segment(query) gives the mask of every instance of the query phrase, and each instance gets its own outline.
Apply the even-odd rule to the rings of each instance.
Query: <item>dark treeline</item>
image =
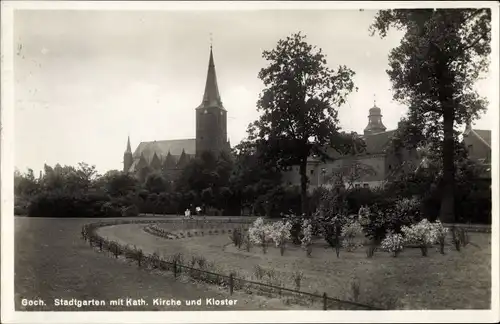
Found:
[[[57,165],[53,167],[46,165],[39,177],[35,177],[33,170],[29,169],[25,174],[15,171],[15,213],[35,217],[108,217],[133,216],[139,213],[166,214],[182,214],[187,207],[193,210],[200,205],[205,215],[235,215],[246,214],[259,215],[278,214],[293,209],[294,202],[300,206],[300,194],[296,188],[281,186],[281,175],[275,168],[264,165],[259,159],[257,150],[247,143],[242,143],[233,150],[233,154],[223,154],[216,156],[208,152],[190,161],[183,171],[174,174],[161,170],[149,170],[133,174],[129,174],[115,170],[109,171],[102,175],[98,174],[95,167],[81,162],[77,167]]]
[[[15,177],[15,214],[36,217],[112,217],[135,216],[140,213],[157,214],[182,214],[185,209],[202,206],[204,215],[262,215],[279,218],[282,214],[299,214],[301,210],[300,187],[283,185],[279,171],[270,165],[265,165],[257,148],[246,141],[234,148],[233,154],[222,154],[218,157],[208,153],[190,161],[186,168],[175,177],[161,170],[139,175],[128,174],[115,170],[99,175],[94,167],[80,162],[77,167],[57,165],[53,167],[45,165],[43,174],[36,178],[32,169],[23,174],[16,170]],[[403,173],[382,189],[354,188],[348,185],[346,196],[348,213],[357,213],[361,206],[384,205],[402,197],[420,197],[422,213],[433,221],[439,215],[441,182],[437,166],[431,163],[426,167],[415,171]],[[467,158],[457,165],[456,208],[457,220],[461,222],[491,223],[491,181],[480,177],[481,169]],[[326,189],[320,188],[309,192],[308,213],[315,212]]]

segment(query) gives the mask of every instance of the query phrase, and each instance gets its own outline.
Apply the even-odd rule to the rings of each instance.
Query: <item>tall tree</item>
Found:
[[[281,185],[281,173],[275,168],[273,164],[262,158],[263,148],[252,142],[243,139],[234,149],[233,154],[235,158],[234,166],[230,181],[230,187],[232,192],[239,200],[242,207],[251,207],[255,202],[256,198],[264,194],[274,188]]]
[[[23,174],[20,173],[19,170],[15,170],[14,175],[14,191],[15,195],[20,196],[29,196],[35,194],[38,190],[38,183],[35,178],[34,173],[32,169],[28,168],[27,172]]]
[[[371,28],[372,35],[377,32],[384,38],[391,27],[404,32],[400,45],[392,50],[389,56],[389,68],[387,72],[393,84],[394,98],[409,107],[408,122],[417,126],[418,133],[411,136],[421,137],[419,141],[429,141],[440,143],[443,172],[443,187],[440,214],[441,221],[454,221],[454,194],[455,170],[454,161],[455,129],[477,118],[486,108],[487,102],[474,89],[475,82],[488,68],[491,32],[491,11],[487,9],[419,9],[379,11]]]
[[[301,180],[301,196],[302,212],[307,214],[307,160],[312,154],[322,159],[330,158],[325,147],[329,146],[341,150],[345,150],[348,136],[339,132],[337,113],[337,108],[345,103],[346,96],[355,89],[353,80],[354,72],[345,66],[339,66],[336,71],[328,67],[325,56],[320,49],[308,44],[304,35],[298,33],[278,41],[276,48],[263,52],[263,58],[267,60],[270,64],[259,72],[259,78],[263,81],[265,88],[261,94],[257,104],[257,109],[262,113],[259,119],[249,126],[249,139],[264,143],[267,152],[266,157],[274,162],[281,169],[285,170],[293,165],[299,165]]]

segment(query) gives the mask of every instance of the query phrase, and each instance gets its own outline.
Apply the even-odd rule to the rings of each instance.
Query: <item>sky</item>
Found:
[[[264,86],[257,76],[260,69],[268,65],[262,57],[262,51],[274,48],[278,40],[300,31],[306,35],[309,43],[322,48],[331,69],[343,64],[355,71],[354,81],[358,91],[349,95],[347,104],[339,108],[339,120],[343,130],[361,133],[368,123],[368,109],[373,106],[374,98],[383,115],[383,122],[388,129],[394,129],[407,108],[392,100],[391,83],[386,73],[389,51],[398,45],[402,34],[392,31],[387,38],[371,37],[368,29],[376,14],[375,10],[309,10],[223,11],[143,11],[19,10],[14,13],[14,94],[15,98],[14,127],[15,167],[22,171],[31,168],[38,172],[46,164],[76,165],[82,161],[95,166],[102,173],[114,169],[121,170],[128,134],[134,151],[141,141],[195,138],[195,108],[201,103],[207,72],[211,37],[220,94],[228,115],[228,136],[233,146],[245,137],[247,125],[259,117],[255,104]],[[492,101],[492,73],[478,84],[479,93]],[[475,123],[475,128],[490,129],[494,128],[491,109]]]

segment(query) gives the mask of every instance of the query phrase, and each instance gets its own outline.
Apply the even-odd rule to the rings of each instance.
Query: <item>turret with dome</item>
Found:
[[[382,121],[382,117],[381,110],[380,108],[376,106],[376,102],[374,99],[374,105],[373,107],[369,109],[368,122],[368,124],[364,130],[364,135],[370,135],[385,132],[387,128],[383,125]]]

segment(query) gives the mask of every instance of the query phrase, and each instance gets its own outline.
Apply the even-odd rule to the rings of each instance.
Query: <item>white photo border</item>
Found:
[[[2,1],[1,6],[1,159],[1,268],[2,289],[1,294],[1,320],[5,323],[138,323],[142,322],[155,323],[249,323],[272,322],[280,323],[299,322],[307,323],[364,322],[452,322],[459,323],[496,322],[500,321],[499,308],[499,218],[499,188],[498,183],[499,149],[499,101],[498,97],[499,81],[499,7],[497,2],[491,1],[393,1],[336,1],[231,1],[175,2],[131,1]],[[398,311],[205,311],[172,311],[166,316],[165,312],[34,312],[15,312],[14,305],[14,222],[13,210],[14,202],[13,183],[14,161],[14,96],[13,59],[14,53],[13,30],[14,10],[32,9],[39,10],[225,10],[241,10],[286,9],[290,10],[311,9],[321,10],[330,9],[383,9],[396,8],[466,8],[483,7],[492,9],[492,35],[491,70],[493,78],[493,84],[489,90],[493,99],[490,103],[494,120],[492,143],[493,148],[492,161],[492,263],[491,310]]]

